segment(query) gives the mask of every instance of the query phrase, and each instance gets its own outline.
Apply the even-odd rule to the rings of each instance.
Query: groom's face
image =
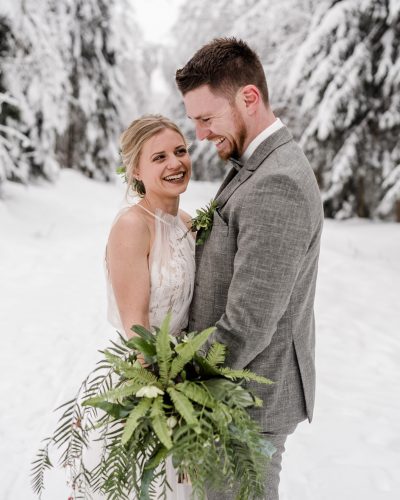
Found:
[[[196,135],[199,140],[207,139],[215,144],[218,154],[222,159],[226,160],[231,157],[238,158],[243,154],[247,135],[246,126],[239,108],[234,100],[230,100],[226,97],[215,94],[211,91],[208,85],[204,85],[186,93],[183,98],[188,117],[195,123]]]

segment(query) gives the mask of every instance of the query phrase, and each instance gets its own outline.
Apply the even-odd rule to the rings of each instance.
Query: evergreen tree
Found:
[[[146,105],[146,74],[139,69],[142,46],[134,42],[141,36],[135,23],[130,23],[131,13],[128,0],[115,0],[108,2],[101,0],[66,0],[62,2],[47,0],[38,3],[33,0],[5,0],[2,4],[10,13],[10,20],[1,22],[0,129],[0,155],[3,160],[0,170],[0,178],[28,182],[39,176],[53,180],[62,166],[77,169],[91,177],[109,180],[118,163],[118,138],[127,121],[143,111]],[[127,76],[126,65],[131,70]]]
[[[0,17],[0,184],[7,178],[11,178],[18,180],[18,172],[14,172],[14,166],[18,162],[20,167],[19,171],[28,169],[26,161],[23,161],[19,152],[23,149],[22,144],[26,144],[29,142],[27,137],[20,133],[14,124],[18,123],[20,119],[20,112],[17,106],[17,102],[10,92],[6,85],[5,78],[5,70],[10,56],[13,39],[9,20],[5,17]]]
[[[47,0],[38,4],[30,0],[25,0],[14,4],[13,15],[11,19],[12,43],[9,44],[5,69],[4,80],[18,110],[18,121],[10,112],[4,119],[18,131],[12,142],[12,148],[15,152],[13,164],[8,171],[7,179],[29,182],[33,177],[42,176],[48,179],[54,179],[59,168],[55,148],[57,135],[66,126],[67,112],[66,96],[69,88],[66,84],[67,67],[62,49],[62,43],[65,38],[63,18],[66,10],[63,4],[58,5],[55,1]],[[28,140],[22,141],[18,139],[25,136]]]
[[[399,206],[400,192],[400,148],[399,144],[400,126],[400,2],[385,0],[337,0],[323,3],[317,11],[307,39],[300,51],[290,76],[288,90],[296,115],[301,118],[297,131],[307,155],[311,161],[323,192],[325,211],[328,216],[340,218],[352,216],[369,217],[378,216],[400,220]]]
[[[70,7],[73,21],[68,28],[71,42],[71,49],[69,55],[69,71],[68,78],[71,94],[68,100],[68,122],[65,130],[58,139],[57,150],[62,166],[79,169],[91,177],[110,179],[111,167],[117,163],[117,142],[118,132],[122,127],[118,114],[118,107],[113,94],[116,84],[114,71],[115,63],[115,52],[109,45],[110,21],[110,11],[112,3],[99,0],[75,0]]]

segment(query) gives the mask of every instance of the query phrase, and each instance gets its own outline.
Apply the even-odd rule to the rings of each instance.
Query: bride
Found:
[[[159,326],[167,313],[172,311],[171,332],[175,335],[187,326],[189,306],[192,298],[195,272],[194,251],[195,243],[190,228],[190,216],[179,209],[179,196],[186,190],[191,174],[191,163],[185,138],[177,126],[167,118],[159,115],[147,115],[132,122],[121,138],[121,151],[129,190],[133,190],[141,199],[138,203],[123,210],[118,216],[112,227],[107,244],[106,258],[109,308],[108,317],[113,326],[129,338],[134,334],[130,329],[133,324],[140,324],[146,327]],[[173,489],[168,498],[174,500],[189,498],[190,486],[186,483],[179,483],[169,463],[168,480]]]

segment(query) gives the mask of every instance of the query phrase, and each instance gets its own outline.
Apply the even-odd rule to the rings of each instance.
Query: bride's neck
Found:
[[[168,214],[175,216],[178,214],[179,206],[179,197],[173,198],[160,198],[154,195],[148,195],[146,194],[143,199],[143,203],[145,207],[149,210],[154,213],[157,208]]]

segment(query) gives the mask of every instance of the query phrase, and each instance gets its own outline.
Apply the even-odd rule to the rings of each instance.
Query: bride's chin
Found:
[[[174,191],[179,191],[180,193],[186,191],[188,186],[188,181],[185,180],[185,182],[179,183],[168,183],[167,181],[168,186],[166,186],[169,190],[172,189],[174,189]]]

